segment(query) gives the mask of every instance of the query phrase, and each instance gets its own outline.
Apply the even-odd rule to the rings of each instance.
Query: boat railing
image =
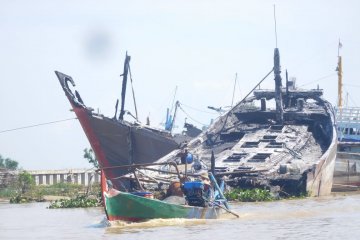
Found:
[[[345,108],[340,108],[336,109],[336,119],[338,124],[349,123],[355,123],[360,124],[360,108],[356,107],[349,107]]]
[[[336,117],[338,136],[340,141],[344,140],[348,140],[359,141],[360,139],[360,108],[358,107],[346,107],[342,108],[337,108],[336,111]]]

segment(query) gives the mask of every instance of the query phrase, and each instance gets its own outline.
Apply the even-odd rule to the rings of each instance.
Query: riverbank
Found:
[[[0,190],[0,201],[3,202],[19,203],[34,202],[49,202],[64,199],[68,200],[74,198],[78,196],[91,196],[98,197],[100,192],[100,184],[94,184],[90,187],[86,187],[82,185],[69,183],[59,183],[52,185],[47,185],[33,186],[26,191],[25,193],[21,193],[17,188],[11,186],[7,188]]]

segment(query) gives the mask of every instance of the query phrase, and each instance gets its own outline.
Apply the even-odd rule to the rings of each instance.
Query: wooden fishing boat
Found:
[[[116,189],[112,186],[113,179],[109,181],[105,178],[105,173],[110,168],[103,168],[101,176],[101,184],[106,215],[109,221],[114,221],[119,220],[133,222],[144,221],[152,219],[184,218],[189,219],[214,219],[219,218],[222,213],[228,212],[238,217],[238,215],[230,210],[225,197],[222,192],[222,187],[220,187],[211,173],[209,173],[208,183],[205,183],[199,180],[194,180],[198,175],[192,175],[192,181],[186,172],[180,173],[176,163],[170,162],[171,163],[151,164],[141,164],[122,166],[115,166],[111,168],[124,168],[131,169],[132,173],[125,176],[120,176],[124,183],[127,181],[136,180],[137,184],[135,188],[139,191],[131,192],[127,192]],[[146,189],[146,183],[151,185],[151,180],[139,177],[135,172],[144,169],[151,171],[150,167],[156,165],[160,165],[165,166],[169,165],[173,166],[174,171],[163,171],[161,179],[163,180],[154,184],[160,189],[163,189],[163,185],[167,185],[167,196],[161,199],[155,199],[154,194]],[[169,191],[174,185],[166,181],[165,176],[178,175],[177,181],[178,187],[177,191]],[[131,185],[124,190],[134,190]],[[204,184],[209,184],[210,189],[205,189]],[[208,190],[209,195],[205,193]],[[142,172],[145,177],[147,175]],[[156,177],[152,179],[156,181]],[[123,188],[126,185],[122,184]],[[149,187],[153,190],[155,188]]]
[[[217,219],[220,215],[222,210],[219,206],[205,207],[200,207],[185,205],[175,204],[146,197],[138,196],[134,194],[113,190],[105,192],[105,207],[108,219],[110,221],[118,220],[134,222],[160,218],[164,219],[171,218],[204,219]]]
[[[121,99],[121,108],[118,112],[118,100],[115,107],[115,113],[113,117],[107,117],[94,111],[91,107],[86,106],[78,91],[72,91],[70,84],[74,87],[75,83],[71,76],[65,74],[58,71],[55,71],[62,88],[71,105],[73,110],[83,129],[86,135],[99,163],[100,167],[108,167],[121,165],[145,163],[150,163],[165,155],[173,150],[178,148],[182,142],[190,140],[193,136],[189,136],[181,134],[175,135],[171,134],[171,127],[174,123],[173,119],[169,128],[165,130],[153,127],[148,124],[141,124],[137,118],[136,103],[135,105],[136,116],[134,122],[126,121],[124,118],[125,113],[130,114],[124,108],[125,96],[128,72],[130,74],[130,56],[126,55],[124,66],[123,81]],[[126,169],[113,169],[106,172],[108,178],[127,173]],[[115,181],[114,185],[118,185]]]

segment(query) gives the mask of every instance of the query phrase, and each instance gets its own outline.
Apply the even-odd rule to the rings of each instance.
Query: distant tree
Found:
[[[0,168],[5,168],[11,170],[16,170],[18,167],[19,162],[18,164],[18,162],[9,158],[3,158],[0,154]]]
[[[18,162],[14,160],[8,158],[6,159],[5,160],[5,167],[10,170],[16,170],[18,167]]]
[[[26,193],[28,191],[35,185],[35,181],[31,175],[31,174],[25,171],[22,171],[18,176],[18,184],[17,182],[18,187],[22,194]]]
[[[89,149],[85,148],[84,150],[84,154],[83,157],[88,160],[88,162],[94,166],[95,168],[99,168],[98,160],[97,159],[95,155],[93,150],[90,147]]]

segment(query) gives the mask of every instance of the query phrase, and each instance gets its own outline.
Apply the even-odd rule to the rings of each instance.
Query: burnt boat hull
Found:
[[[333,178],[336,159],[337,147],[337,138],[335,133],[334,138],[326,153],[322,156],[318,162],[314,164],[313,169],[307,173],[307,179],[306,190],[310,196],[325,196],[330,194],[332,189],[333,183]]]
[[[275,90],[261,89],[256,89],[266,77],[253,88],[253,97],[249,94],[208,128],[208,130],[190,142],[186,151],[207,164],[207,169],[212,169],[218,177],[224,177],[228,185],[242,189],[265,188],[283,196],[297,196],[302,195],[321,196],[330,194],[332,187],[337,145],[337,136],[335,126],[335,116],[333,108],[329,102],[322,98],[323,91],[319,89],[296,89],[294,81],[287,81],[286,87],[282,87],[280,72],[280,57],[277,47],[274,52],[274,71]],[[158,161],[177,161],[177,157],[175,152],[164,157]],[[269,100],[273,101],[268,104]]]
[[[91,109],[85,106],[79,94],[75,91],[74,95],[68,85],[68,81],[74,85],[73,79],[69,76],[57,71],[55,72],[64,91],[82,127],[99,162],[100,167],[105,168],[111,168],[115,166],[140,163],[150,163],[172,151],[178,147],[178,143],[173,139],[169,133],[159,130],[137,124],[133,124],[128,122],[106,117],[105,116],[93,113]],[[110,179],[128,173],[123,169],[117,169],[115,168],[106,170],[106,176]],[[115,186],[119,187],[114,181]]]
[[[302,111],[289,107],[284,112],[284,123],[281,125],[265,124],[266,121],[274,121],[274,114],[270,114],[263,111],[255,111],[250,114],[243,112],[240,114],[236,114],[241,121],[245,119],[247,123],[257,123],[257,128],[246,133],[238,146],[234,148],[238,152],[246,153],[248,157],[243,159],[241,166],[242,170],[246,167],[254,172],[234,175],[230,182],[234,187],[247,188],[263,188],[274,189],[285,196],[294,195],[323,196],[331,193],[337,148],[337,136],[331,106],[324,100],[317,98],[318,90],[313,94],[309,91],[307,95],[313,95],[319,101],[319,110],[314,113],[308,110]],[[247,140],[251,139],[258,144],[253,145]],[[261,130],[262,125],[265,129],[267,125],[269,128],[265,130]]]
[[[283,145],[277,145],[278,141],[266,143],[260,141],[259,147],[243,146],[249,142],[244,139],[240,145],[245,147],[236,148],[236,152],[241,151],[244,157],[241,161],[240,167],[232,170],[237,173],[232,175],[228,179],[228,184],[234,187],[243,188],[265,188],[277,192],[281,195],[286,196],[297,196],[301,195],[316,196],[325,196],[331,193],[336,155],[336,147],[337,143],[336,134],[334,134],[329,145],[323,154],[316,152],[310,153],[314,149],[308,145],[317,145],[318,143],[311,139],[310,143],[305,143],[309,140],[302,141],[297,138],[297,144],[291,154],[285,154]],[[217,162],[217,166],[228,167],[229,156]],[[260,132],[253,134],[245,134],[244,138],[254,138],[262,136]],[[292,125],[284,125],[285,131],[290,128],[297,127]],[[286,138],[281,133],[277,133],[278,138]],[[300,150],[310,148],[309,154]],[[275,134],[267,132],[267,137]],[[299,137],[305,139],[307,135]],[[217,175],[223,175],[219,171]],[[260,146],[264,143],[265,147]]]

